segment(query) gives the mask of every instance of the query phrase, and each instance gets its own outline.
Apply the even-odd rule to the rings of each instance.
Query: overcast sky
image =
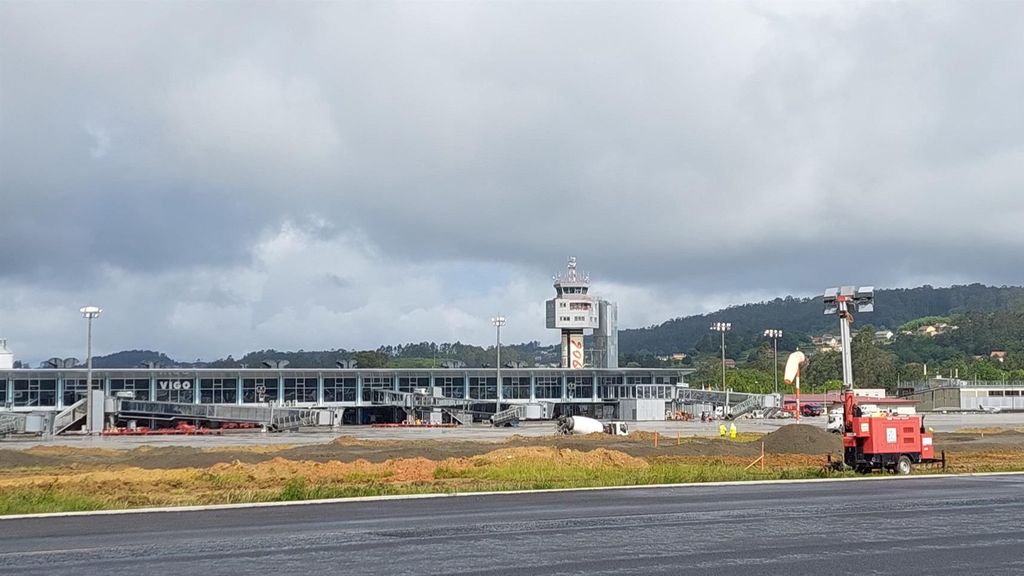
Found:
[[[259,349],[353,349],[411,341],[493,342],[490,315],[507,316],[503,341],[558,341],[544,326],[543,301],[552,295],[551,278],[573,254],[595,282],[593,291],[619,302],[621,327],[643,326],[728,305],[792,294],[810,295],[842,282],[886,287],[962,283],[1021,284],[1024,275],[1024,3],[534,2],[471,3],[25,2],[0,2],[0,332],[19,358],[34,362],[54,355],[84,357],[84,323],[76,309],[91,302],[106,309],[96,326],[96,353],[138,348],[159,349],[178,359],[209,359]]]

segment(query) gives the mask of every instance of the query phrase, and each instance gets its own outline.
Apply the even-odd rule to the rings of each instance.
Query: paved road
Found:
[[[493,428],[485,424],[449,429],[415,429],[375,428],[368,426],[348,426],[332,431],[275,434],[247,433],[218,436],[77,437],[67,436],[46,439],[36,438],[15,439],[0,441],[0,449],[25,449],[41,445],[53,446],[96,447],[121,449],[152,445],[175,445],[211,448],[275,445],[303,445],[326,443],[339,436],[352,436],[363,439],[383,440],[388,439],[433,439],[448,440],[503,441],[515,434],[525,436],[542,436],[555,434],[555,424],[551,422],[528,422],[517,428]],[[1024,412],[992,414],[928,414],[925,422],[938,432],[950,432],[965,428],[1002,427],[1024,427]],[[670,436],[718,436],[718,423],[705,424],[693,422],[663,421],[659,422],[630,422],[630,430],[657,431]],[[784,425],[793,423],[793,420],[771,419],[766,420],[740,419],[735,422],[741,431],[768,433]],[[824,428],[826,419],[822,417],[801,419],[805,423]]]
[[[1024,475],[988,477],[917,478],[835,483],[693,487],[469,497],[228,510],[0,521],[0,573],[26,575],[239,575],[246,574],[299,575],[342,574],[433,575],[608,575],[629,574],[798,576],[896,574],[900,576],[946,574],[1018,575],[1024,573]]]

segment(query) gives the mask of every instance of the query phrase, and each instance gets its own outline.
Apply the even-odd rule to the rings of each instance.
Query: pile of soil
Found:
[[[549,446],[503,448],[469,458],[472,464],[477,466],[488,465],[501,465],[511,463],[546,463],[579,467],[631,467],[644,468],[648,466],[647,461],[618,451],[601,448],[585,451]]]
[[[804,424],[790,424],[782,427],[775,431],[764,436],[763,441],[766,452],[778,454],[806,454],[813,455],[841,451],[842,447],[842,442],[840,437],[821,428]]]

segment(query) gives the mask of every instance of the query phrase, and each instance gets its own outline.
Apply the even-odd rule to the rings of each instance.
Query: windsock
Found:
[[[790,354],[786,363],[784,374],[784,380],[785,384],[793,384],[799,375],[801,367],[806,361],[806,357],[801,351],[797,351]]]

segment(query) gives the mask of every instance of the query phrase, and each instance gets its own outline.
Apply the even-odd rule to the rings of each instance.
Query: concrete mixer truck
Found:
[[[607,423],[603,423],[595,419],[583,416],[563,416],[558,419],[556,427],[559,434],[568,435],[580,435],[598,433],[604,433],[622,436],[628,435],[628,428],[625,422],[615,421]]]

